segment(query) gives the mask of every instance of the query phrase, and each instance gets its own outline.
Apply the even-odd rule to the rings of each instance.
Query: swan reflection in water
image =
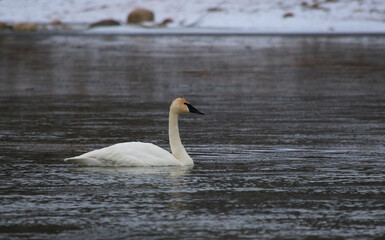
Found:
[[[118,167],[120,168],[112,167],[85,167],[75,169],[79,171],[86,173],[96,173],[101,174],[105,173],[112,174],[116,173],[119,174],[124,174],[128,176],[133,175],[131,176],[140,175],[158,176],[171,177],[182,177],[190,173],[190,172],[193,167],[192,165],[188,166],[175,166],[153,167]]]

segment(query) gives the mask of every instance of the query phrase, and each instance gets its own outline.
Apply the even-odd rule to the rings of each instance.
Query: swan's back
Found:
[[[158,166],[177,165],[181,165],[180,161],[175,158],[172,154],[165,150],[155,145],[150,143],[134,142],[126,142],[117,144],[104,148],[92,151],[81,155],[76,157],[70,158],[65,159],[65,161],[75,162],[84,166],[125,166],[129,167],[142,166]]]

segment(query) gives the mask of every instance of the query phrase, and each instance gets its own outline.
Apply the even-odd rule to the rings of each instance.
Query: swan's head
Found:
[[[201,112],[191,105],[189,102],[182,98],[176,98],[172,103],[170,107],[170,111],[171,111],[178,114],[191,113],[195,113],[203,115],[205,114]]]

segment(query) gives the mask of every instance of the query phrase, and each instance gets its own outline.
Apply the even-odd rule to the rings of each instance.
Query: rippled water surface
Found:
[[[385,238],[385,37],[370,36],[211,37],[53,36],[1,35],[0,43],[0,239],[223,239],[307,239],[319,238],[356,239]],[[86,168],[63,162],[64,158],[119,142],[132,141],[151,142],[168,149],[167,123],[169,103],[178,96],[185,97],[206,116],[182,115],[180,122],[182,140],[195,162],[195,167],[125,168]]]

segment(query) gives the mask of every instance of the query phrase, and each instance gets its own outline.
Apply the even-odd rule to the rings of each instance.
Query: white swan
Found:
[[[181,98],[178,98],[174,100],[170,106],[169,119],[169,140],[172,154],[165,150],[151,143],[133,142],[120,143],[104,148],[96,150],[74,157],[64,159],[68,162],[75,162],[84,166],[125,166],[129,167],[158,166],[167,166],[176,165],[183,166],[194,165],[193,161],[186,151],[180,140],[178,125],[178,114],[191,113],[204,114],[196,109],[187,101]]]

